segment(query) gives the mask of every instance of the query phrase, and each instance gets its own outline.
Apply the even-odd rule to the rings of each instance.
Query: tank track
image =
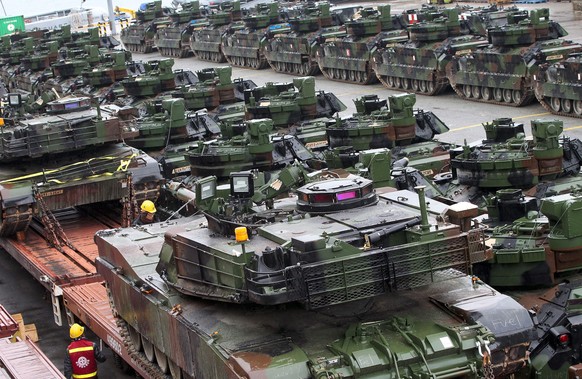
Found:
[[[153,52],[153,46],[148,44],[124,44],[125,48],[129,51],[133,53],[139,53],[148,54]]]
[[[121,337],[122,337],[124,346],[125,346],[132,361],[141,367],[145,371],[149,374],[151,379],[172,379],[171,375],[165,374],[162,372],[158,365],[148,360],[143,352],[137,351],[131,340],[129,336],[128,324],[118,316],[116,318],[116,323],[119,329]]]
[[[294,75],[309,76],[313,76],[317,75],[321,72],[316,62],[309,60],[301,64],[290,63],[286,62],[274,61],[268,61],[268,63],[275,72]]]
[[[194,57],[200,60],[212,62],[217,63],[223,63],[227,61],[227,60],[222,51],[218,52],[205,51],[199,50],[197,50],[192,53],[194,53]]]
[[[402,91],[410,93],[415,93],[428,96],[432,96],[437,95],[443,91],[448,85],[448,80],[445,78],[441,78],[437,81],[423,81],[412,79],[392,77],[377,75],[378,80],[388,89]]]
[[[478,90],[474,86],[470,86],[462,88],[456,85],[450,85],[460,98],[471,101],[515,107],[520,107],[529,104],[535,97],[532,88],[528,89],[523,93],[520,91],[520,98],[514,97],[515,90],[510,90],[512,95],[506,95],[505,91],[502,90],[501,100],[499,96],[494,95],[496,89],[488,87],[488,94],[486,99],[483,95],[483,87],[476,87]],[[511,101],[506,101],[507,98]],[[470,97],[468,96],[470,90]]]
[[[582,100],[574,101],[570,101],[570,112],[563,112],[563,101],[567,99],[559,98],[553,98],[559,101],[559,105],[555,103],[552,107],[552,98],[545,96],[536,88],[534,92],[537,99],[544,109],[545,109],[552,114],[557,115],[569,117],[582,118]],[[578,105],[575,104],[577,101]]]
[[[251,58],[239,56],[226,56],[226,59],[230,65],[240,67],[253,69],[258,70],[265,69],[268,65],[266,58],[261,54],[259,58]]]
[[[349,70],[333,68],[322,68],[320,65],[320,70],[325,77],[331,80],[355,84],[359,84],[366,85],[375,83],[378,79],[372,69],[368,65],[366,71],[361,71]]]
[[[184,58],[188,57],[191,53],[191,50],[188,48],[174,48],[162,47],[158,47],[159,54],[165,57],[169,57]]]

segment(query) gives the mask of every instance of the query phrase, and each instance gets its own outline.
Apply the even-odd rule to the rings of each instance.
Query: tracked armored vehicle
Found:
[[[381,82],[386,88],[431,95],[436,95],[447,87],[446,68],[456,53],[461,51],[465,53],[488,43],[484,37],[470,35],[461,37],[461,31],[458,10],[453,8],[443,11],[447,17],[440,17],[428,22],[410,25],[408,31],[409,41],[402,43],[396,43],[377,50],[373,53],[372,68]]]
[[[350,178],[313,182],[299,189],[296,205],[292,199],[276,201],[273,209],[247,211],[251,198],[266,200],[264,192],[252,190],[252,174],[241,173],[234,175],[222,201],[214,178],[200,180],[196,187],[196,204],[206,209],[207,220],[197,216],[135,229],[101,231],[95,238],[100,252],[96,267],[105,280],[135,358],[157,363],[156,378],[168,372],[173,378],[207,376],[218,378],[268,376],[313,378],[351,376],[364,368],[368,374],[423,375],[478,378],[486,373],[495,378],[518,372],[526,361],[526,352],[534,326],[526,310],[512,299],[463,274],[462,262],[484,259],[484,248],[478,236],[450,224],[438,223],[441,232],[436,233],[436,207],[444,212],[446,208],[431,202],[431,215],[427,214],[424,198],[408,191],[377,195],[366,179]],[[514,321],[506,323],[492,323],[502,314]],[[436,265],[430,263],[427,255],[444,258]],[[288,221],[272,222],[283,215]],[[373,258],[382,256],[381,263],[373,263]],[[178,343],[186,335],[190,343]],[[284,309],[273,304],[286,304]]]
[[[526,105],[534,99],[533,76],[539,72],[540,65],[561,60],[571,53],[581,51],[582,45],[557,38],[566,35],[565,31],[557,24],[549,20],[549,10],[545,8],[531,11],[529,18],[516,24],[489,29],[488,33],[490,44],[486,47],[474,50],[471,54],[457,56],[448,67],[447,76],[451,85],[457,94],[464,99],[483,102],[489,102],[503,105],[518,106]]]
[[[272,69],[278,72],[290,74],[306,76],[315,75],[319,73],[319,68],[315,59],[315,54],[319,46],[319,40],[325,37],[326,34],[338,32],[339,28],[330,28],[334,22],[330,9],[330,4],[327,2],[319,2],[312,6],[304,6],[300,15],[295,16],[286,20],[289,26],[287,32],[283,32],[280,28],[276,34],[269,39],[264,48],[264,55]]]
[[[198,0],[180,3],[181,9],[168,14],[171,24],[157,28],[154,38],[154,43],[161,55],[180,58],[191,56],[190,41],[191,34],[190,21],[202,18],[204,13],[201,8]]]
[[[170,11],[162,7],[162,0],[156,0],[145,4],[145,10],[138,10],[136,13],[136,22],[121,30],[120,37],[123,44],[126,49],[132,52],[144,53],[145,54],[153,52],[154,46],[154,38],[158,24],[167,25],[170,21],[164,16]]]
[[[217,8],[215,8],[207,15],[205,20],[195,20],[191,22],[190,27],[192,30],[190,40],[190,48],[194,55],[197,59],[220,63],[227,62],[222,49],[222,40],[224,35],[229,28],[231,23],[240,20],[242,15],[241,8],[239,0],[233,0],[220,3]]]
[[[221,49],[227,61],[234,66],[245,67],[255,69],[263,69],[267,67],[268,63],[264,55],[264,47],[270,34],[276,34],[282,28],[287,27],[287,24],[278,24],[281,20],[279,14],[279,6],[277,2],[271,3],[262,3],[257,5],[255,10],[252,14],[242,17],[242,21],[232,24],[222,37]]]
[[[366,7],[358,12],[360,18],[355,18],[345,23],[346,32],[342,35],[329,36],[316,53],[318,66],[323,75],[329,79],[353,83],[368,84],[375,82],[377,78],[373,71],[371,60],[372,54],[375,50],[385,45],[403,41],[407,39],[400,17],[390,15],[390,5],[381,5],[376,8]]]
[[[543,107],[552,113],[558,115],[582,118],[582,87],[580,83],[582,70],[581,71],[582,54],[576,54],[554,63],[542,65],[540,72],[534,75],[534,87],[536,97]]]
[[[215,108],[222,104],[229,104],[238,100],[235,93],[235,84],[232,80],[232,68],[229,66],[224,67],[206,68],[195,72],[198,81],[191,85],[178,89],[172,93],[172,97],[179,97],[184,99],[186,110],[199,110],[204,108],[210,110]]]

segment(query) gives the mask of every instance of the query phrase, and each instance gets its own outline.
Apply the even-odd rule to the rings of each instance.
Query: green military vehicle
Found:
[[[539,72],[533,76],[535,93],[536,97],[543,107],[554,114],[565,116],[582,117],[582,91],[579,84],[582,58],[582,54],[574,54],[557,62],[542,65]]]
[[[171,10],[162,7],[162,0],[156,0],[145,4],[145,9],[136,11],[136,20],[127,27],[121,30],[120,37],[124,47],[129,51],[147,54],[153,52],[155,46],[154,39],[158,25],[166,25],[170,22],[166,16]]]
[[[180,9],[168,14],[171,23],[157,28],[154,38],[154,43],[161,56],[183,58],[191,56],[190,41],[191,33],[190,22],[203,17],[205,13],[198,0],[180,3]]]
[[[504,105],[519,106],[528,104],[534,97],[533,83],[535,74],[539,72],[540,65],[549,62],[553,62],[561,60],[571,53],[581,51],[582,45],[557,38],[566,35],[565,31],[557,24],[549,19],[549,9],[543,8],[530,11],[530,17],[517,23],[488,29],[489,46],[472,51],[470,54],[461,54],[455,57],[452,64],[448,66],[447,75],[449,82],[457,94],[464,99],[473,101],[488,102]]]

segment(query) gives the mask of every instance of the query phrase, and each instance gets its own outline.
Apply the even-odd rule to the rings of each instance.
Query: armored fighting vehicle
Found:
[[[575,54],[571,56],[554,63],[542,65],[539,72],[533,76],[535,93],[536,97],[543,107],[554,114],[566,116],[582,117],[582,90],[579,84],[581,69],[582,54]]]
[[[514,24],[488,29],[489,46],[472,51],[470,54],[456,56],[452,63],[448,67],[447,76],[452,87],[459,96],[472,101],[491,102],[498,104],[514,106],[521,106],[527,104],[534,98],[533,83],[533,75],[538,73],[541,64],[561,60],[569,54],[582,50],[581,45],[557,38],[567,34],[560,26],[549,19],[549,12],[547,8],[531,10],[529,18]]]
[[[526,363],[526,351],[535,328],[527,310],[508,297],[465,275],[463,265],[486,257],[479,231],[464,231],[459,226],[437,221],[436,214],[451,212],[464,219],[463,212],[449,210],[443,203],[431,202],[428,213],[423,193],[408,192],[377,193],[366,179],[351,177],[312,182],[298,189],[297,199],[276,200],[270,207],[252,206],[251,198],[260,203],[269,199],[261,189],[276,188],[277,179],[255,192],[252,173],[233,173],[230,186],[219,187],[213,177],[198,180],[195,192],[196,205],[204,209],[205,217],[195,216],[139,228],[101,231],[95,237],[100,252],[96,269],[103,276],[135,359],[157,363],[156,377],[169,373],[173,378],[207,376],[215,378],[270,376],[288,378],[354,377],[364,370],[368,375],[477,377],[501,377],[518,372]],[[512,322],[496,323],[501,315]],[[189,343],[177,344],[187,335]]]
[[[282,27],[269,39],[264,48],[264,55],[272,69],[278,72],[304,76],[315,75],[319,73],[319,68],[315,59],[315,54],[319,44],[319,40],[329,33],[338,32],[338,28],[330,28],[334,22],[328,2],[322,1],[310,6],[303,6],[300,14],[286,20],[288,24],[288,32],[283,32]]]
[[[175,75],[172,69],[174,61],[170,58],[158,60],[150,60],[141,64],[144,70],[143,74],[137,75],[133,75],[121,81],[123,87],[127,96],[134,97],[144,97],[156,95],[164,91],[174,90],[176,86]]]
[[[154,46],[154,38],[158,24],[165,25],[170,22],[165,15],[170,12],[167,8],[162,8],[162,0],[156,0],[145,4],[145,9],[136,11],[136,21],[127,27],[121,30],[120,37],[123,44],[126,49],[132,52],[147,53],[153,52]]]
[[[581,147],[582,142],[577,139],[561,138],[563,124],[560,120],[544,119],[532,120],[531,125],[533,139],[526,138],[523,129],[523,124],[514,123],[510,118],[500,118],[484,124],[487,139],[481,143],[463,146],[451,150],[451,175],[446,179],[439,180],[441,190],[445,196],[457,200],[470,201],[476,204],[483,201],[484,196],[503,188],[526,189],[538,187],[535,191],[540,196],[550,188],[549,184],[540,187],[539,183],[554,183],[550,185],[556,186],[564,178],[578,175],[582,158],[577,152]]]
[[[255,11],[251,14],[242,17],[242,21],[232,24],[223,36],[221,49],[229,64],[236,66],[257,69],[263,69],[267,67],[268,63],[264,54],[264,47],[270,34],[275,34],[282,28],[288,26],[285,24],[280,24],[279,5],[276,1],[271,3],[263,3],[257,4]]]
[[[191,32],[190,25],[191,20],[199,19],[204,16],[198,0],[180,3],[180,10],[176,10],[168,15],[171,23],[163,27],[158,27],[154,39],[154,43],[161,55],[182,58],[188,57],[191,54],[190,43]]]
[[[7,83],[9,87],[31,93],[38,93],[38,85],[43,79],[46,74],[45,69],[50,71],[50,67],[58,58],[58,43],[55,41],[51,41],[37,46],[32,54],[22,57],[20,66],[15,70],[11,81]]]
[[[431,95],[436,95],[448,86],[445,69],[457,51],[466,52],[487,44],[487,40],[483,37],[471,35],[461,36],[459,16],[456,8],[442,10],[446,17],[440,17],[428,22],[411,25],[407,28],[409,38],[408,42],[396,43],[374,51],[372,62],[372,68],[380,81],[386,88]]]
[[[373,52],[384,45],[406,40],[407,37],[399,16],[390,16],[390,5],[380,5],[376,8],[365,7],[360,10],[355,17],[345,23],[346,33],[341,35],[328,36],[316,54],[319,67],[321,71],[327,79],[363,84],[369,84],[377,80],[372,68],[371,57]]]
[[[240,3],[240,0],[229,1],[221,2],[217,7],[212,8],[211,12],[207,15],[205,20],[192,20],[190,26],[191,30],[190,47],[192,52],[197,59],[220,63],[226,62],[222,47],[222,40],[224,35],[229,28],[231,23],[240,20],[242,15]]]

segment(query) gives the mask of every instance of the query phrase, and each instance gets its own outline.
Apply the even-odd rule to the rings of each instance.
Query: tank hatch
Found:
[[[67,98],[63,98],[49,102],[46,109],[47,113],[53,114],[64,113],[69,113],[89,109],[91,104],[90,103],[90,99],[87,97],[69,97]]]
[[[361,207],[376,204],[378,201],[378,197],[373,188],[373,182],[367,179],[359,178],[357,179],[337,179],[309,184],[298,189],[297,209],[302,212],[311,213],[329,213]]]

